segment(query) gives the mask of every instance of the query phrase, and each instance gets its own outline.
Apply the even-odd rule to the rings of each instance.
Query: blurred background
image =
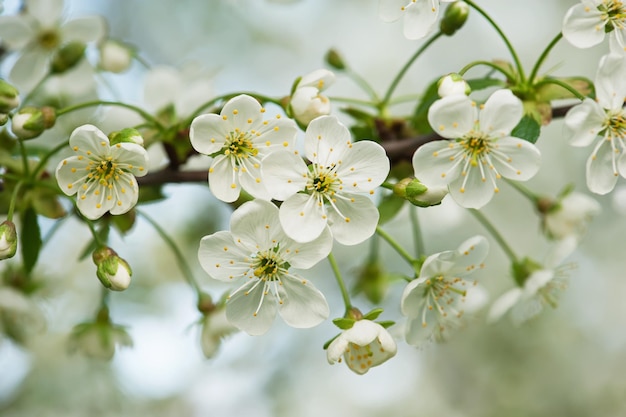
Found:
[[[623,257],[626,227],[626,185],[622,178],[613,194],[596,197],[603,208],[570,261],[576,264],[557,309],[545,309],[538,318],[516,327],[507,319],[487,326],[482,313],[448,342],[415,349],[402,342],[399,302],[403,284],[391,284],[382,320],[397,320],[398,356],[363,376],[354,375],[344,364],[328,365],[322,345],[338,332],[330,320],[311,330],[290,329],[278,318],[269,332],[259,338],[237,333],[224,341],[216,358],[205,360],[200,347],[200,320],[193,291],[185,284],[173,257],[155,231],[141,218],[130,235],[112,240],[112,247],[134,267],[133,284],[126,292],[111,294],[110,303],[113,322],[126,326],[135,347],[120,349],[110,363],[68,354],[67,337],[73,326],[94,316],[101,289],[90,258],[77,264],[76,259],[89,240],[83,225],[69,219],[43,252],[35,274],[45,286],[36,301],[46,316],[47,331],[30,336],[25,346],[0,338],[0,415],[4,417],[33,416],[302,416],[336,416],[561,417],[618,417],[626,414],[626,281]],[[287,96],[294,79],[324,66],[323,56],[331,46],[380,93],[423,41],[408,41],[402,35],[402,23],[387,24],[378,19],[378,0],[178,0],[67,0],[67,17],[101,14],[109,21],[110,36],[137,45],[143,58],[152,65],[199,64],[213,74],[214,95],[246,90],[273,96]],[[167,199],[143,207],[178,242],[204,289],[217,297],[229,287],[210,280],[197,264],[197,248],[200,237],[228,227],[229,211],[214,199],[205,184],[166,186]],[[418,94],[434,79],[476,60],[509,59],[505,46],[482,17],[473,11],[467,24],[455,37],[442,39],[412,66],[396,94]],[[560,30],[563,17],[575,0],[476,0],[506,32],[528,69],[547,44]],[[586,193],[584,166],[591,149],[569,147],[562,138],[562,120],[557,120],[543,130],[538,144],[543,156],[541,172],[527,184],[534,191],[555,195],[568,183],[575,183],[577,191]],[[484,210],[517,252],[541,261],[550,244],[540,234],[539,221],[528,201],[507,186]],[[469,237],[485,231],[449,198],[439,207],[418,210],[428,253],[452,249]],[[579,51],[562,40],[542,68],[556,75],[582,75],[593,79],[598,60],[608,50],[606,45]],[[491,301],[513,286],[504,252],[492,241],[490,254],[478,279],[488,290]],[[122,99],[142,106],[144,68],[136,63],[128,73],[106,77]],[[305,273],[328,298],[332,318],[343,315],[343,306],[328,264],[324,262]],[[335,254],[350,286],[367,253],[367,243],[353,247],[336,247]],[[406,232],[408,217],[406,209],[384,227],[410,249],[412,239]],[[327,92],[329,96],[366,98],[350,80],[338,73],[338,80]],[[401,259],[381,243],[387,271],[409,272]],[[58,141],[74,127],[68,122],[54,131]],[[359,296],[354,301],[365,312],[373,306]],[[4,0],[5,13],[14,13],[16,2]],[[394,107],[399,117],[411,111],[411,107]],[[334,113],[348,121],[339,111],[341,104],[334,104]]]

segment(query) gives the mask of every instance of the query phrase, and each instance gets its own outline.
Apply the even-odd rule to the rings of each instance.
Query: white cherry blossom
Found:
[[[586,48],[594,46],[602,42],[608,33],[611,52],[615,52],[624,53],[626,45],[625,41],[626,29],[626,4],[621,0],[582,0],[579,4],[572,6],[567,12],[564,18],[562,31],[564,38],[568,40],[571,44],[579,48]]]
[[[601,206],[596,200],[584,194],[576,192],[571,192],[557,202],[555,206],[546,213],[543,218],[543,227],[548,236],[554,239],[561,240],[570,236],[574,236],[580,239],[584,234],[591,219],[601,211]]]
[[[436,141],[428,143],[418,148],[413,157],[414,175],[421,181],[434,186],[448,184],[451,197],[460,205],[467,208],[480,208],[489,202],[495,193],[499,192],[497,181],[502,177],[519,181],[529,180],[538,171],[540,163],[540,152],[532,143],[509,135],[522,118],[523,108],[522,102],[508,90],[499,90],[492,94],[479,111],[478,106],[467,96],[458,94],[447,96],[436,101],[429,109],[428,118],[430,124],[437,134],[449,140]]]
[[[77,194],[76,204],[80,212],[88,219],[95,220],[109,211],[113,214],[122,214],[127,212],[137,203],[138,195],[138,187],[135,177],[147,175],[148,158],[146,150],[138,144],[126,142],[111,144],[107,136],[96,127],[92,125],[84,125],[75,129],[70,136],[69,145],[76,154],[61,161],[56,170],[56,176],[59,187],[67,195]]]
[[[344,331],[336,338],[331,342],[327,349],[327,359],[330,364],[338,363],[343,359],[348,367],[354,372],[361,375],[369,371],[370,368],[380,365],[389,359],[396,355],[397,348],[396,343],[393,338],[383,326],[370,320],[363,319],[356,321],[352,327]]]
[[[288,325],[298,328],[309,328],[317,325],[329,316],[329,307],[323,295],[310,282],[291,272],[290,268],[308,269],[328,255],[332,247],[332,237],[327,230],[317,240],[307,243],[297,243],[285,235],[278,218],[278,210],[272,203],[262,200],[253,200],[242,205],[232,214],[230,232],[221,231],[205,237],[201,240],[198,255],[201,266],[213,279],[228,282],[244,278],[244,284],[231,293],[226,303],[226,317],[233,325],[254,336],[265,333],[273,322],[277,311]]]
[[[245,95],[240,95],[226,102],[220,114],[206,114],[196,117],[192,122],[190,129],[190,141],[195,150],[202,154],[214,156],[209,171],[208,177],[210,189],[215,197],[225,202],[233,202],[238,198],[242,188],[255,198],[270,199],[270,194],[261,176],[261,167],[263,158],[277,149],[293,149],[298,131],[297,126],[293,120],[278,116],[264,121],[265,110],[255,98]]]
[[[311,164],[307,165],[298,154],[293,152],[279,151],[269,155],[263,161],[263,177],[274,199],[284,201],[280,208],[280,220],[286,233],[296,241],[305,242],[315,239],[329,226],[336,241],[346,245],[353,245],[361,242],[370,237],[375,231],[379,216],[377,208],[368,196],[386,179],[389,171],[389,161],[383,148],[375,142],[369,141],[352,142],[349,130],[333,116],[321,116],[310,123],[306,131],[305,140],[305,154]]]
[[[335,75],[331,71],[324,69],[319,69],[302,77],[290,99],[290,105],[293,113],[293,117],[301,124],[306,126],[314,119],[320,116],[330,114],[330,100],[321,93],[335,81]]]
[[[380,0],[379,7],[379,14],[381,19],[386,22],[393,22],[401,18],[403,19],[403,32],[405,37],[413,40],[423,38],[431,32],[437,22],[440,11],[440,2],[448,3],[456,0]]]
[[[483,236],[475,236],[462,243],[457,250],[438,253],[428,257],[422,266],[419,277],[408,284],[403,293],[401,300],[401,310],[403,315],[407,316],[406,333],[407,344],[417,345],[432,339],[437,341],[444,340],[452,330],[460,326],[460,320],[466,310],[477,310],[480,303],[466,306],[466,297],[472,297],[471,292],[476,292],[479,296],[483,295],[475,288],[470,288],[474,284],[468,284],[464,277],[483,267],[483,262],[487,255],[489,247],[488,241]]]

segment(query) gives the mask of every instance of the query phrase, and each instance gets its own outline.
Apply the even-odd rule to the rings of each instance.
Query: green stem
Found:
[[[15,186],[15,187],[12,194],[7,215],[7,221],[12,221],[13,216],[15,207],[19,192],[20,191],[23,184],[23,181],[19,181]]]
[[[144,212],[136,209],[136,212],[146,220],[157,232],[173,253],[177,261],[179,267],[185,278],[189,284],[200,297],[201,294],[201,290],[193,275],[193,273],[190,267],[179,248],[173,240],[158,223]]]
[[[133,58],[139,63],[146,69],[148,70],[151,68],[149,63],[142,57],[138,55],[133,55]]]
[[[53,149],[49,151],[49,153],[44,156],[40,161],[33,171],[31,178],[35,180],[40,171],[45,168],[45,166],[50,157],[51,157],[58,152],[68,146],[67,142],[63,142],[54,147]]]
[[[424,244],[417,212],[417,207],[409,206],[409,214],[412,227],[412,232],[415,249],[416,254],[416,258],[420,258],[425,252]]]
[[[386,181],[379,185],[383,188],[390,189],[388,190],[393,190],[395,186],[395,184],[390,183]]]
[[[582,101],[587,98],[574,88],[568,84],[560,80],[553,78],[544,78],[539,82],[534,85],[535,89],[545,84],[554,84],[559,86],[565,89],[574,95],[574,96]]]
[[[540,198],[540,197],[525,186],[516,181],[514,181],[506,180],[507,183],[527,198],[536,206],[537,202]]]
[[[23,168],[23,172],[25,177],[29,177],[30,175],[30,168],[29,164],[27,151],[25,146],[22,140],[18,138],[17,142],[20,149],[21,156]]]
[[[396,241],[396,240],[379,226],[376,227],[376,233],[381,237],[404,259],[413,267],[416,260]]]
[[[491,17],[481,8],[477,5],[471,0],[465,0],[465,2],[473,8],[487,20],[496,31],[504,42],[512,57],[515,63],[519,76],[521,82],[524,83],[526,79],[522,65],[520,60],[515,50],[509,40],[504,33]]]
[[[409,102],[416,101],[423,97],[423,95],[419,94],[410,94],[406,95],[400,96],[390,100],[388,104],[391,105],[395,105],[404,103]]]
[[[24,98],[21,103],[21,107],[23,108],[31,99],[43,84],[47,81],[50,76],[50,73],[47,73],[31,90]]]
[[[85,108],[97,106],[116,106],[126,108],[133,111],[137,113],[146,120],[163,129],[164,127],[157,119],[145,111],[140,108],[133,105],[128,104],[120,102],[95,100],[97,101],[92,101],[78,104],[71,106],[65,108],[57,111],[57,117]]]
[[[85,218],[86,219],[84,219],[88,226],[96,243],[99,247],[107,246],[107,243],[102,241],[92,221]]]
[[[332,102],[339,102],[348,104],[352,104],[366,106],[371,107],[375,107],[378,105],[374,102],[365,100],[349,98],[331,96],[327,98]]]
[[[438,32],[426,41],[409,59],[404,65],[392,81],[386,92],[384,97],[382,101],[380,102],[379,107],[382,113],[391,100],[391,96],[401,80],[410,67],[419,56],[436,40],[444,34],[442,32]]]
[[[507,71],[503,68],[491,62],[487,61],[475,61],[468,64],[461,69],[458,74],[462,76],[470,69],[479,65],[487,66],[496,71],[502,73],[508,80],[515,81],[515,76]]]
[[[346,314],[352,307],[348,291],[343,280],[342,276],[335,258],[331,251],[327,257],[331,266],[342,295],[343,300],[346,310]]]
[[[504,239],[502,235],[498,232],[488,219],[479,210],[473,209],[469,209],[469,211],[482,225],[492,236],[498,243],[502,249],[513,263],[517,263],[518,259],[512,249]]]
[[[374,263],[378,261],[379,255],[379,238],[377,235],[373,235],[370,241],[369,259],[369,263],[370,262]]]
[[[345,72],[356,84],[364,90],[374,102],[378,102],[379,100],[378,96],[376,92],[364,78],[350,68],[346,68]]]
[[[540,56],[532,69],[532,70],[528,79],[528,82],[532,84],[541,66],[547,57],[549,53],[552,49],[563,37],[562,32],[559,32],[551,42],[549,43]]]

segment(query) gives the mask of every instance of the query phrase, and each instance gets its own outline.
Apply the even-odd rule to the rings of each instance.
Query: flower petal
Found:
[[[604,120],[606,116],[604,109],[592,99],[587,98],[581,103],[571,108],[567,113],[564,119],[564,134],[566,138],[572,146],[589,146],[603,128]]]
[[[26,5],[27,13],[35,18],[40,23],[43,28],[52,28],[58,24],[62,16],[63,10],[63,0],[27,0]]]
[[[439,1],[423,0],[412,1],[412,3],[406,7],[403,22],[403,32],[405,37],[412,40],[421,39],[431,32],[437,20],[439,13]]]
[[[107,30],[106,26],[106,22],[101,16],[85,16],[67,22],[61,27],[63,40],[64,42],[77,41],[86,43],[91,42],[98,42],[104,38]]]
[[[622,108],[626,94],[626,80],[623,76],[626,66],[626,55],[622,52],[618,54],[608,54],[602,57],[598,66],[594,85],[595,89],[597,102],[599,106],[605,109],[612,109],[617,110]]]
[[[572,7],[568,10],[564,18],[562,31],[564,38],[577,48],[587,48],[601,43],[605,37],[604,24],[601,13],[593,3],[594,2],[585,1]]]
[[[617,181],[619,175],[615,161],[616,155],[612,147],[612,142],[606,139],[601,139],[595,150],[588,159],[586,165],[586,175],[588,188],[594,193],[602,195],[609,193],[613,190]]]
[[[55,175],[60,189],[67,195],[73,195],[78,191],[79,185],[83,183],[86,178],[88,171],[86,170],[87,164],[84,159],[79,160],[77,156],[73,156],[61,161],[57,167]]]
[[[448,275],[460,277],[473,272],[477,269],[482,267],[483,262],[487,256],[489,249],[489,244],[486,238],[482,236],[474,236],[461,244],[457,250],[454,263],[454,267],[449,270]]]
[[[292,119],[275,119],[277,118],[262,123],[256,130],[251,130],[253,137],[252,141],[259,153],[257,157],[262,157],[278,149],[291,150],[294,148],[296,139],[298,132],[298,127]]]
[[[368,197],[354,194],[344,194],[341,198],[337,198],[334,204],[337,210],[328,208],[328,215],[329,223],[334,239],[338,242],[345,245],[354,245],[363,242],[374,234],[378,223],[379,215],[378,210],[374,204]]]
[[[476,105],[470,98],[464,95],[451,95],[435,101],[428,110],[428,120],[431,126],[436,133],[445,138],[454,139],[462,137],[473,129],[475,121],[478,120]]]
[[[88,124],[77,127],[72,133],[69,139],[69,145],[74,151],[80,155],[87,156],[95,155],[100,156],[107,156],[110,148],[109,144],[110,144],[108,137],[99,129],[95,126]]]
[[[283,249],[282,256],[285,261],[289,263],[292,267],[300,269],[309,269],[323,259],[329,255],[333,245],[333,237],[328,227],[325,227],[320,236],[311,242],[299,243],[287,238],[284,242],[285,245]]]
[[[342,333],[331,342],[327,349],[327,359],[330,364],[337,363],[341,358],[345,352],[348,347],[349,341],[344,337]]]
[[[451,197],[460,205],[466,208],[481,208],[491,200],[495,191],[495,187],[492,181],[492,175],[491,171],[478,164],[478,166],[469,168],[465,176],[460,176],[448,185]]]
[[[523,114],[523,105],[520,99],[513,94],[511,90],[503,89],[495,92],[488,98],[479,114],[480,127],[481,131],[493,137],[502,137],[507,136],[520,121]]]
[[[250,96],[243,94],[230,99],[225,105],[220,113],[223,119],[228,121],[230,125],[230,130],[234,130],[234,128],[238,128],[243,131],[247,131],[259,128],[262,124],[264,113],[261,105],[257,100]]]
[[[36,35],[34,28],[36,24],[26,16],[0,16],[0,38],[7,48],[14,50],[24,48]]]
[[[452,181],[459,176],[462,170],[463,162],[462,156],[463,152],[460,146],[455,142],[445,140],[426,143],[425,145],[420,146],[414,154],[412,159],[412,163],[415,177],[423,183],[433,187],[445,185]]]
[[[299,193],[293,195],[283,202],[280,208],[279,216],[281,224],[286,234],[291,238],[298,242],[309,242],[319,237],[327,226],[327,216],[322,210],[313,196]]]
[[[407,5],[410,0],[379,0],[379,15],[382,20],[386,22],[392,22],[397,20],[401,17],[404,12]]]
[[[243,248],[236,244],[231,233],[226,231],[219,231],[211,235],[202,238],[199,245],[198,258],[200,264],[210,277],[222,281],[228,282],[246,275],[250,268],[250,263],[246,260],[250,254]]]
[[[381,184],[386,178],[390,170],[389,160],[384,149],[377,143],[365,140],[354,143],[345,153],[340,166],[337,171],[338,176],[348,190],[355,193],[372,191]]]
[[[297,88],[308,87],[313,87],[320,91],[322,91],[334,83],[336,77],[334,73],[326,69],[319,69],[305,75],[301,78]]]
[[[250,250],[259,251],[270,249],[275,247],[277,242],[281,242],[287,238],[282,229],[278,216],[278,208],[268,201],[262,200],[254,200],[245,203],[238,208],[231,216],[230,226],[234,241],[240,242]]]
[[[522,288],[516,287],[505,293],[496,300],[492,305],[489,311],[487,318],[487,322],[494,322],[498,320],[512,308],[516,304],[521,300],[522,294]]]
[[[348,148],[352,145],[350,131],[334,116],[321,116],[311,121],[307,128],[305,135],[305,154],[310,161],[326,167],[333,165],[342,158]]]
[[[535,175],[538,171],[540,167],[541,155],[537,147],[533,144],[527,141],[513,137],[505,137],[497,141],[491,153],[491,159],[494,166],[502,176],[513,180],[522,181],[526,181]]]
[[[296,193],[305,189],[307,181],[308,169],[301,157],[291,152],[279,150],[269,154],[262,160],[261,171],[265,185],[274,199],[284,201]]]
[[[279,304],[279,313],[285,322],[290,326],[297,328],[308,328],[316,326],[329,317],[329,307],[323,294],[318,290],[308,281],[293,275],[284,275],[281,280],[282,285],[277,288],[282,299],[282,304]]]
[[[230,158],[223,155],[219,155],[213,159],[208,175],[209,187],[214,196],[220,200],[226,202],[233,202],[239,197],[240,191],[240,185],[238,181],[237,173],[232,165]]]
[[[124,214],[137,204],[139,192],[137,184],[133,175],[126,173],[121,175],[119,180],[115,182],[110,195],[114,203],[110,209],[110,213],[114,215]],[[108,194],[106,198],[110,198]]]
[[[270,200],[272,197],[265,184],[262,178],[261,169],[261,165],[254,160],[247,159],[243,159],[239,168],[238,176],[239,182],[244,190],[249,193],[252,197],[266,200]]]
[[[25,51],[17,60],[11,69],[9,77],[18,88],[23,91],[28,91],[35,87],[45,76],[49,70],[49,61],[50,53],[39,48],[34,48]]]
[[[226,130],[227,126],[219,115],[213,114],[205,114],[195,117],[191,124],[189,134],[190,142],[195,150],[202,154],[210,155],[221,150],[230,133]]]
[[[260,282],[256,279],[252,279],[245,284],[229,297],[225,308],[227,319],[235,326],[251,335],[260,335],[266,333],[271,326],[276,315],[277,307],[277,303],[274,294],[270,291],[266,291],[265,282]]]

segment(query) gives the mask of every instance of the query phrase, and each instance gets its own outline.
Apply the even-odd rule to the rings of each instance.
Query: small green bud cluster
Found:
[[[450,4],[446,9],[443,17],[440,23],[440,31],[446,35],[451,36],[464,25],[468,17],[470,8],[469,8],[468,4],[463,1],[457,1]]]
[[[13,222],[7,220],[0,224],[0,260],[8,259],[14,256],[16,252],[17,248],[17,244],[18,240],[15,226]]]
[[[13,110],[19,106],[20,102],[19,93],[17,89],[10,84],[0,78],[0,126],[6,124],[9,119],[9,113]]]
[[[17,137],[23,140],[35,138],[40,135],[47,129],[53,127],[56,121],[56,110],[52,107],[45,106],[40,108],[36,107],[26,107],[19,110],[12,118],[11,130]]]
[[[136,129],[130,128],[126,128],[119,131],[112,132],[108,135],[111,146],[120,143],[133,143],[142,146],[144,145],[144,141],[142,136]]]
[[[114,250],[108,247],[101,247],[93,252],[92,257],[94,263],[97,267],[97,277],[106,288],[117,291],[122,291],[128,288],[131,281],[132,271],[129,265],[124,259],[120,258]]]
[[[394,194],[405,199],[414,205],[421,207],[428,207],[441,204],[444,197],[448,194],[448,190],[446,186],[434,187],[428,187],[417,179],[411,178],[405,178],[394,185],[393,190]]]

